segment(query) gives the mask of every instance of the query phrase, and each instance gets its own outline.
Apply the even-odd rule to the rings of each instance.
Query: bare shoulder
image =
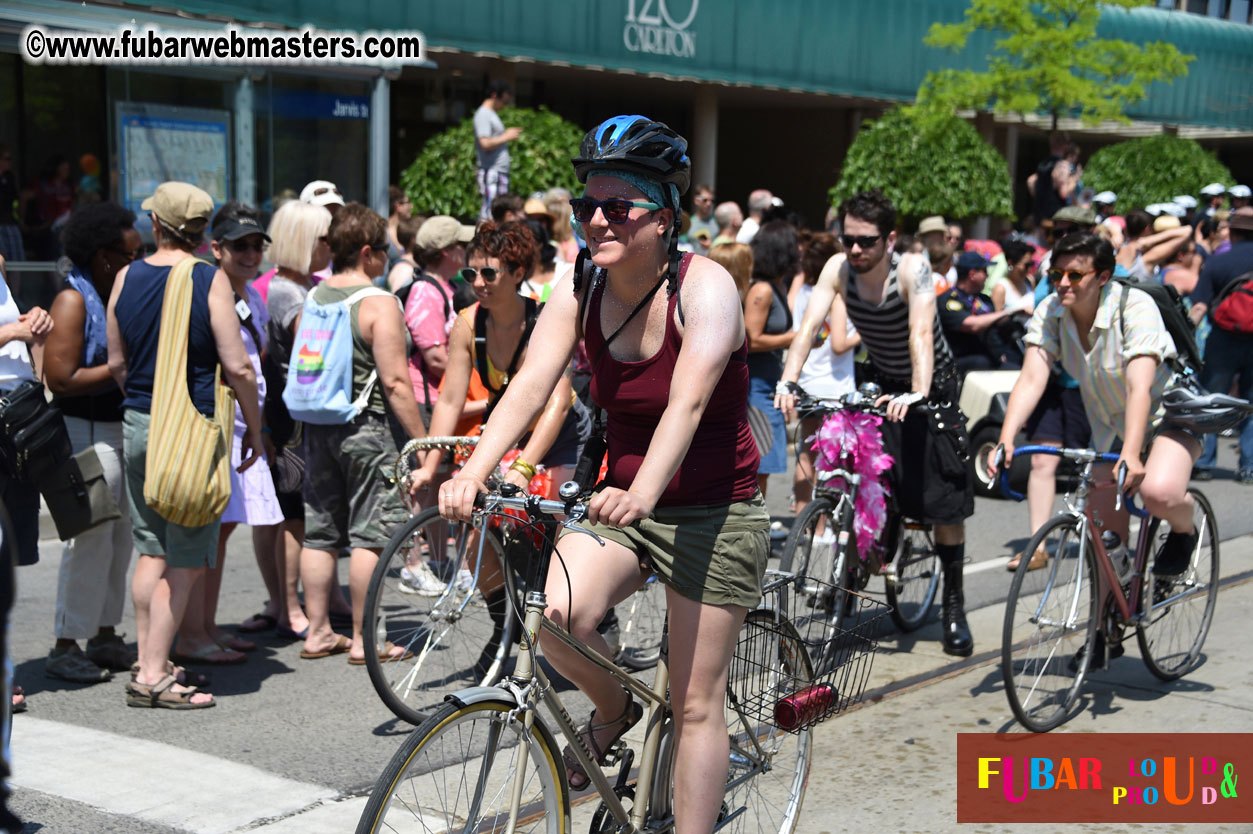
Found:
[[[898,281],[903,293],[910,296],[935,296],[934,281],[930,263],[925,257],[917,253],[905,253],[898,264]]]
[[[712,311],[739,306],[739,297],[734,280],[725,268],[708,258],[694,254],[689,264],[682,286],[682,296],[685,315],[707,309]]]
[[[829,289],[839,294],[847,281],[848,270],[847,263],[847,256],[843,253],[837,253],[828,260],[821,271],[816,286]]]

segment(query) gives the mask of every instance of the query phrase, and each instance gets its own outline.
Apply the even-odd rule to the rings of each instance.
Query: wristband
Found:
[[[780,380],[776,384],[775,395],[799,395],[804,392],[796,382]]]
[[[901,405],[905,407],[909,407],[925,399],[925,395],[917,392],[909,392],[892,398],[891,403]]]
[[[520,457],[514,460],[510,467],[510,471],[516,471],[523,475],[529,480],[535,477],[537,468]]]

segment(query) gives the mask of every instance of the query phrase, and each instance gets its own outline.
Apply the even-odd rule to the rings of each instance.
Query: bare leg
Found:
[[[178,625],[178,651],[185,654],[213,647],[212,657],[218,662],[229,662],[241,660],[245,655],[232,649],[216,647],[217,628],[214,622],[218,595],[221,586],[222,566],[228,538],[237,524],[227,523],[221,525],[217,547],[217,567],[199,569],[185,604],[186,610]]]
[[[352,646],[350,650],[350,658],[359,660],[365,657],[362,633],[363,627],[365,599],[371,578],[376,567],[381,549],[371,549],[354,547],[350,556],[349,582],[352,606]],[[403,649],[397,648],[397,656],[403,653]],[[380,651],[385,647],[379,646]]]
[[[677,834],[703,834],[713,829],[721,806],[729,759],[729,745],[724,710],[727,671],[746,611],[743,607],[706,605],[686,598],[667,587],[670,624],[670,689],[675,719],[675,809]]]
[[[302,542],[304,535],[304,521],[285,521],[281,526],[281,532],[276,542],[276,562],[281,564],[282,585],[285,602],[279,606],[278,624],[289,628],[298,633],[308,627],[309,623],[301,603],[298,590],[301,582],[302,570],[301,566]]]
[[[338,643],[338,635],[332,630],[329,619],[329,604],[332,587],[337,581],[336,552],[305,547],[300,553],[300,577],[305,589],[305,611],[309,620],[309,631],[304,644],[305,650],[311,652],[327,651]]]
[[[1146,475],[1140,487],[1140,493],[1145,509],[1152,515],[1169,523],[1172,531],[1179,533],[1190,533],[1194,527],[1193,517],[1194,503],[1187,491],[1192,466],[1199,457],[1201,446],[1195,439],[1175,432],[1165,432],[1154,439],[1146,465]]]
[[[155,685],[166,677],[170,650],[179,625],[186,612],[188,598],[206,568],[165,568],[155,583],[151,582],[154,565],[145,563],[159,562],[164,566],[164,560],[156,557],[142,556],[136,572],[143,566],[145,590],[150,587],[151,591],[147,597],[146,633],[141,633],[140,669],[136,682],[145,686]],[[191,698],[193,703],[206,703],[213,698],[207,693],[198,693]],[[175,685],[171,691],[186,692],[186,688]]]
[[[224,634],[216,625],[216,616],[222,580],[227,541],[233,530],[237,527],[237,523],[223,523],[221,527],[216,565],[212,568],[206,568],[203,582],[204,592],[204,629],[211,639],[215,640]]]
[[[282,565],[276,558],[276,542],[280,534],[280,524],[252,527],[253,548],[257,566],[268,595],[263,612],[278,619],[283,599]]]
[[[795,497],[795,513],[798,515],[812,499],[813,483],[815,475],[815,455],[809,443],[804,440],[817,432],[821,425],[820,418],[808,418],[802,422],[800,437],[800,447],[793,480],[793,493]]]
[[[549,607],[545,615],[601,655],[609,656],[609,647],[596,628],[610,607],[623,601],[638,589],[646,576],[641,570],[638,557],[633,551],[614,542],[607,542],[603,548],[589,537],[573,534],[560,539],[561,560],[554,559],[550,567],[546,590]],[[593,701],[599,724],[611,721],[622,714],[624,702],[621,686],[609,675],[557,641],[545,640],[543,644],[544,657]],[[618,728],[608,728],[596,742],[608,741]],[[571,593],[576,603],[571,611]]]
[[[1056,491],[1056,476],[1059,460],[1058,456],[1047,454],[1037,454],[1031,456],[1031,471],[1029,476],[1027,495],[1030,531],[1033,535],[1051,517]],[[1054,441],[1031,440],[1032,445],[1062,446],[1059,442]]]

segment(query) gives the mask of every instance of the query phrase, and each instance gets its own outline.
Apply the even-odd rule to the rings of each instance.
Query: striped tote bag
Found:
[[[190,256],[173,267],[167,279],[160,326],[146,460],[144,501],[164,519],[182,526],[199,527],[216,520],[226,508],[231,494],[230,468],[235,399],[233,390],[222,383],[220,365],[215,380],[215,410],[213,420],[200,414],[191,401],[187,381],[187,352],[193,283],[190,277],[195,264],[203,262]]]

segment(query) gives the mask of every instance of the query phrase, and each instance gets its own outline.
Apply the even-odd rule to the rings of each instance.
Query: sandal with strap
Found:
[[[593,723],[596,716],[595,709],[590,715],[587,723],[579,729],[579,734],[583,739],[597,764],[606,765],[606,753],[614,747],[630,729],[638,723],[643,715],[643,707],[636,703],[627,690],[622,690],[627,698],[627,705],[619,717],[613,720],[600,724]],[[569,772],[567,776],[570,788],[575,791],[580,791],[587,787],[590,780],[568,744],[563,750],[563,761]],[[616,726],[620,728],[602,749],[597,743],[595,733]],[[574,776],[582,777],[580,781],[575,781]]]
[[[134,681],[126,685],[127,705],[133,707],[158,708],[181,710],[203,709],[216,706],[216,700],[200,703],[194,703],[191,698],[200,691],[195,687],[188,687],[182,692],[172,691],[178,680],[172,675],[167,675],[157,683],[149,686]]]

